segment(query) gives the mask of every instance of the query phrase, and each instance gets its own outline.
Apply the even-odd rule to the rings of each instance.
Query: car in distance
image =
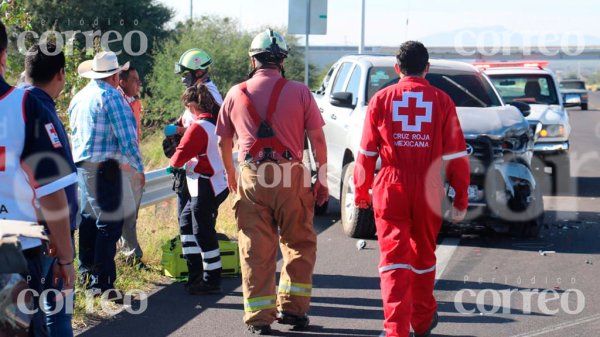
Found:
[[[586,88],[585,81],[581,80],[571,79],[566,80],[562,80],[560,83],[560,88],[563,99],[565,105],[574,106],[580,106],[582,110],[588,110],[588,104],[589,94]]]

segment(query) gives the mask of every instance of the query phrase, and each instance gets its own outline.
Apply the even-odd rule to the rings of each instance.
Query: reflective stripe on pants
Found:
[[[285,163],[291,165],[287,170],[289,187],[277,186],[266,187],[259,183],[256,171],[247,164],[241,164],[238,199],[234,204],[239,231],[238,239],[241,259],[243,293],[246,305],[252,299],[277,297],[276,306],[266,306],[254,311],[246,310],[243,321],[247,324],[258,325],[271,324],[276,318],[277,310],[296,315],[303,315],[308,311],[310,303],[310,295],[314,265],[316,260],[316,234],[313,227],[314,200],[310,187],[310,173],[301,163]],[[283,257],[283,264],[280,276],[280,287],[277,295],[275,278],[278,241]],[[272,181],[274,170],[281,166],[268,162],[260,165],[267,165],[262,176],[267,183]],[[284,177],[282,184],[287,181]]]

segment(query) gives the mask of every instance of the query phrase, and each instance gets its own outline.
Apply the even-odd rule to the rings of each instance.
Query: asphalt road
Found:
[[[573,108],[570,112],[573,126],[571,161],[571,173],[576,190],[572,196],[545,197],[545,225],[539,239],[527,240],[486,232],[440,238],[438,249],[438,279],[435,292],[439,305],[440,323],[433,336],[522,337],[545,336],[600,337],[600,202],[600,110],[581,111]],[[275,336],[380,336],[382,315],[377,268],[378,253],[376,240],[369,240],[365,250],[356,250],[355,241],[344,236],[339,221],[338,205],[330,205],[330,215],[316,218],[316,227],[319,231],[318,260],[315,271],[310,330],[305,332],[290,331],[286,326],[273,324]],[[199,297],[187,296],[179,283],[161,286],[150,296],[147,310],[141,315],[122,313],[79,334],[84,337],[109,336],[140,336],[147,337],[170,336],[244,336],[240,279],[224,279],[224,295]],[[594,92],[591,96],[591,109],[600,109],[600,94]],[[540,250],[549,252],[541,256]]]

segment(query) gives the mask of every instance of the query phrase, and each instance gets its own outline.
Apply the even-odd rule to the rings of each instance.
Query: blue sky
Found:
[[[568,1],[548,0],[505,0],[501,1],[447,0],[366,0],[366,30],[365,45],[395,46],[407,39],[425,39],[429,38],[437,44],[453,45],[455,33],[466,29],[480,32],[488,28],[496,32],[513,32],[517,34],[524,33],[535,36],[542,34],[563,34],[593,36],[600,36],[600,27],[596,23],[600,14],[600,0],[572,0]],[[244,28],[254,29],[268,25],[279,26],[286,26],[288,19],[288,0],[193,0],[195,16],[211,14],[236,18]],[[328,34],[322,36],[312,35],[309,42],[313,45],[355,45],[359,42],[360,14],[361,0],[328,0]],[[158,0],[176,10],[176,21],[189,17],[189,0]],[[521,41],[517,36],[510,40]]]

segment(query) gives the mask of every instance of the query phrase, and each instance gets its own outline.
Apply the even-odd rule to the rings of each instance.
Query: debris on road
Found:
[[[356,242],[356,246],[358,250],[361,250],[365,248],[366,246],[366,241],[361,239]]]
[[[549,254],[554,254],[557,252],[555,251],[544,251],[540,250],[539,253],[542,256],[547,256]]]

